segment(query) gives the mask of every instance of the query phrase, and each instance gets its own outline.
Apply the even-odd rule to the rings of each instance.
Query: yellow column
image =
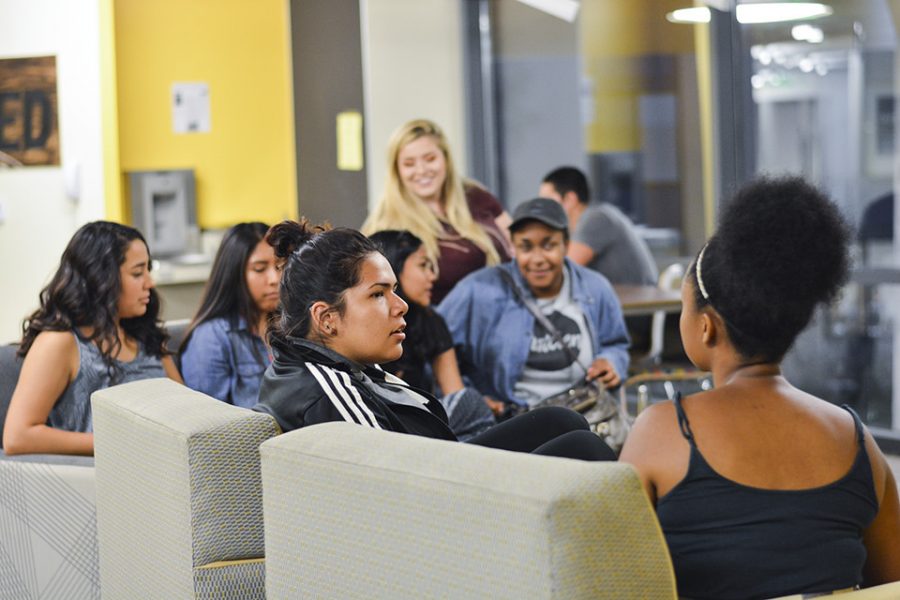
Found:
[[[114,0],[100,0],[100,47],[101,111],[102,143],[105,208],[106,219],[121,222],[128,221],[122,195],[122,178],[120,172],[118,114],[114,5]]]

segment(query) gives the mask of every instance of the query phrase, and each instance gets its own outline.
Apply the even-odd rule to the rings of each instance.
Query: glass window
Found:
[[[897,316],[896,288],[897,256],[893,240],[895,72],[895,17],[886,0],[830,1],[833,15],[805,22],[744,25],[745,50],[752,61],[751,84],[756,116],[756,172],[789,172],[803,175],[830,193],[856,231],[854,274],[838,306],[821,312],[799,341],[784,367],[791,380],[805,390],[836,402],[854,405],[870,424],[897,428],[900,424],[893,394],[893,369]]]
[[[690,260],[714,227],[716,208],[735,186],[756,173],[797,173],[829,192],[857,232],[853,275],[838,306],[819,312],[786,361],[784,370],[798,386],[832,401],[856,406],[870,424],[900,430],[900,353],[895,349],[900,335],[900,251],[894,241],[895,114],[897,90],[895,50],[900,7],[885,0],[830,0],[828,16],[807,20],[772,23],[739,23],[737,13],[712,10],[711,23],[695,25],[670,22],[668,12],[695,4],[689,0],[583,0],[573,19],[539,9],[527,0],[478,0],[482,13],[472,26],[489,31],[493,103],[481,103],[490,113],[491,136],[472,139],[496,139],[496,176],[490,181],[508,208],[536,195],[542,176],[558,165],[569,164],[585,170],[592,186],[591,200],[613,203],[638,224],[660,267]]]

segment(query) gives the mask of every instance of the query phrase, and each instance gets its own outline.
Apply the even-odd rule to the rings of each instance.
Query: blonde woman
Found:
[[[437,266],[438,274],[432,293],[433,303],[439,303],[455,284],[467,274],[487,265],[494,265],[509,259],[512,254],[507,229],[511,219],[496,198],[476,183],[462,178],[456,171],[445,135],[435,123],[422,119],[408,122],[395,131],[388,144],[388,175],[383,195],[363,226],[363,232],[369,235],[378,231],[392,229],[408,230],[421,239],[428,255]]]

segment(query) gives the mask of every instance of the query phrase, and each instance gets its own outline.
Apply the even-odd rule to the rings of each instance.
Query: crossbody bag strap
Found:
[[[564,341],[561,334],[548,318],[543,313],[532,300],[525,295],[519,287],[511,275],[504,269],[500,267],[499,272],[504,280],[512,289],[516,296],[542,326],[545,330],[549,332],[556,342],[560,344],[567,357],[575,363],[579,365],[586,374],[588,370],[581,362],[571,348]]]

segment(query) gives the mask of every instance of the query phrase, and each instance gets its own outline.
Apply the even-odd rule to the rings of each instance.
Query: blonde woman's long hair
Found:
[[[471,241],[485,253],[489,266],[500,263],[500,257],[487,232],[473,219],[466,200],[464,182],[455,168],[444,132],[434,123],[423,118],[408,122],[396,130],[390,138],[387,152],[388,166],[384,192],[372,212],[363,224],[362,231],[367,235],[384,230],[407,230],[421,239],[429,257],[436,261],[440,255],[438,241],[445,233],[440,219],[425,202],[410,191],[400,179],[397,161],[400,151],[411,142],[426,136],[431,137],[443,153],[446,166],[446,176],[441,192],[446,221],[463,237]]]

